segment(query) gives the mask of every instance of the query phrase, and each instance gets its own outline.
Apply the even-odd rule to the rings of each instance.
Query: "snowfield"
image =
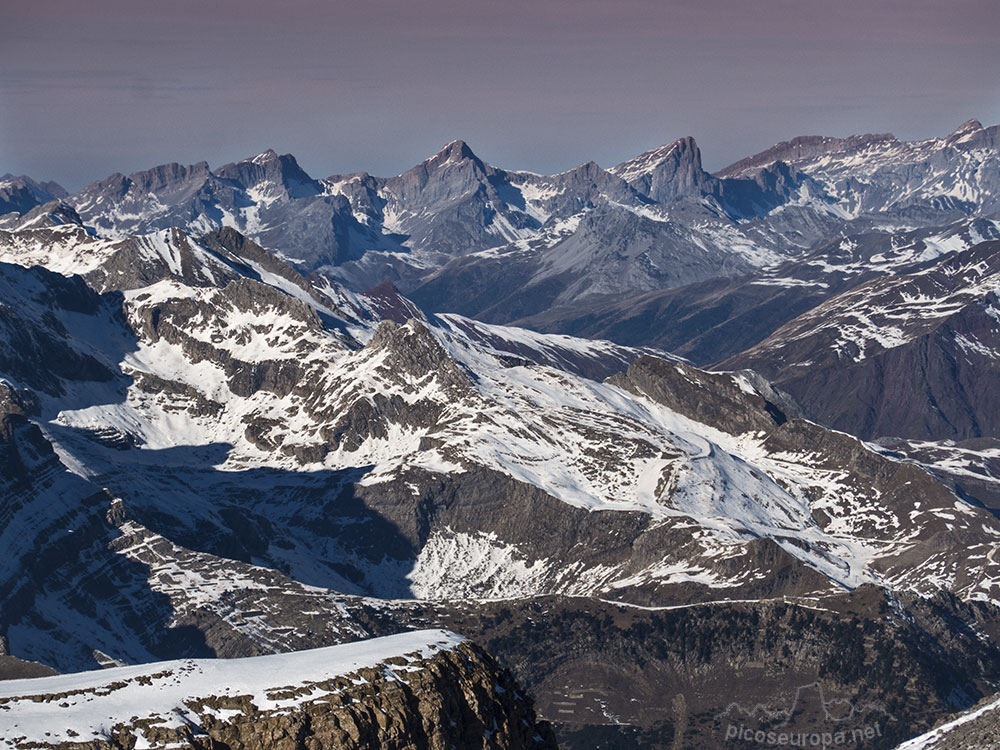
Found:
[[[425,630],[307,651],[233,659],[186,659],[41,678],[0,682],[0,748],[19,750],[35,742],[47,744],[88,742],[109,738],[111,730],[118,724],[140,726],[136,748],[152,747],[145,735],[159,728],[176,728],[192,722],[197,725],[206,710],[223,719],[229,709],[212,709],[199,703],[207,698],[248,696],[259,711],[282,711],[317,699],[337,689],[325,682],[352,674],[363,668],[379,668],[403,675],[440,651],[452,649],[466,639],[443,630]],[[385,665],[387,659],[404,658],[412,665]]]

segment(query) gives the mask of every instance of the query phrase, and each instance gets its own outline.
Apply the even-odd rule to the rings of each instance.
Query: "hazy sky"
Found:
[[[315,177],[364,170],[381,175],[398,174],[456,137],[465,139],[482,158],[500,166],[556,173],[591,159],[606,167],[683,135],[694,135],[711,170],[794,135],[890,131],[909,139],[945,134],[972,116],[989,125],[1000,121],[1000,3],[995,0],[362,0],[32,0],[0,6],[0,170],[60,181],[71,190],[118,170],[126,173],[169,161],[223,163],[271,149],[293,153]]]

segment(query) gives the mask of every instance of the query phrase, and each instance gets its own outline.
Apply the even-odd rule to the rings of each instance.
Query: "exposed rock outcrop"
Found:
[[[421,631],[313,651],[232,660],[186,660],[57,677],[8,682],[0,686],[0,739],[5,748],[58,748],[78,750],[131,750],[135,747],[252,750],[343,750],[366,748],[386,750],[468,748],[498,750],[551,749],[556,747],[550,728],[536,720],[530,700],[523,696],[511,676],[478,646],[443,631]]]

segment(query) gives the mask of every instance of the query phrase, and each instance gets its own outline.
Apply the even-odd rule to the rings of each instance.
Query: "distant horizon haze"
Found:
[[[679,137],[694,136],[709,172],[798,135],[842,136],[885,131],[907,141],[945,135],[970,117],[989,125],[1000,121],[999,45],[1000,5],[990,0],[845,0],[835,5],[799,0],[762,0],[752,4],[718,0],[626,0],[612,5],[598,0],[512,0],[501,5],[480,0],[431,0],[418,4],[379,0],[362,4],[301,0],[275,5],[261,0],[140,4],[123,0],[40,0],[0,9],[0,171],[57,181],[72,192],[117,171],[127,174],[165,163],[208,161],[213,168],[269,149],[292,154],[314,178],[363,171],[385,177],[403,172],[455,139],[464,139],[481,158],[497,166],[553,174],[592,160],[606,168]]]

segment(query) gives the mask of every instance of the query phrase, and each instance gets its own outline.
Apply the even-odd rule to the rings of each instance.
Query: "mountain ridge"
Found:
[[[569,747],[592,747],[596,737],[633,746],[726,747],[722,717],[729,705],[784,705],[798,687],[818,684],[859,707],[881,703],[898,721],[884,737],[885,748],[988,695],[1000,675],[1000,568],[994,554],[1000,523],[975,492],[997,487],[994,437],[935,444],[941,424],[907,421],[927,391],[959,438],[994,420],[990,375],[996,362],[998,225],[984,213],[993,205],[997,162],[989,130],[970,121],[945,138],[907,144],[893,139],[861,139],[817,157],[805,141],[748,173],[722,178],[704,173],[694,139],[681,139],[607,171],[591,162],[552,177],[498,169],[457,140],[401,176],[311,179],[292,158],[270,150],[224,167],[166,165],[0,218],[0,545],[0,631],[8,657],[74,670],[183,658],[260,656],[440,626],[482,642],[528,686]],[[893,378],[891,405],[868,420],[872,399],[844,393],[878,381],[870,366]],[[560,328],[594,334],[633,328],[629,345],[565,335]],[[550,333],[503,325],[520,319],[551,326]],[[886,426],[906,427],[905,435],[873,443]],[[968,395],[956,410],[942,394]]]

